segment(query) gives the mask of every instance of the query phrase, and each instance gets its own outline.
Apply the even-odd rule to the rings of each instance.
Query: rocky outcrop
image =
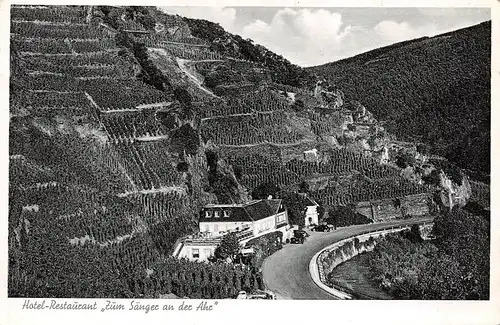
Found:
[[[313,94],[315,98],[320,101],[322,108],[337,109],[342,107],[344,103],[344,96],[343,92],[335,87],[330,85],[324,80],[317,81]]]
[[[441,202],[443,205],[451,210],[455,206],[464,206],[468,201],[472,195],[472,191],[470,182],[468,176],[464,175],[462,177],[462,183],[463,184],[459,185],[453,182],[442,170],[439,175],[440,179],[440,184],[442,189],[440,194]]]

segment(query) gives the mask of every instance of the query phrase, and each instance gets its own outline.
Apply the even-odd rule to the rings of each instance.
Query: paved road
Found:
[[[267,288],[277,294],[278,299],[336,299],[334,297],[317,286],[313,281],[309,273],[309,265],[310,261],[315,254],[323,248],[338,241],[356,235],[365,231],[375,231],[385,227],[417,221],[432,220],[428,218],[419,218],[408,220],[400,220],[389,222],[353,226],[341,228],[328,233],[318,233],[312,232],[311,235],[304,244],[291,244],[287,245],[281,250],[272,255],[265,260],[262,269],[264,282]]]

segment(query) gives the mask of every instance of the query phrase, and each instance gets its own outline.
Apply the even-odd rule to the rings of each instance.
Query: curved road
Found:
[[[323,300],[336,298],[317,286],[313,281],[309,272],[309,265],[310,261],[317,252],[329,245],[341,240],[358,234],[367,231],[375,231],[388,226],[424,221],[431,221],[433,218],[415,218],[407,220],[399,220],[388,222],[360,225],[341,228],[331,232],[325,233],[318,233],[312,232],[304,244],[288,244],[265,260],[262,267],[263,279],[267,288],[276,294],[279,299],[319,299]]]

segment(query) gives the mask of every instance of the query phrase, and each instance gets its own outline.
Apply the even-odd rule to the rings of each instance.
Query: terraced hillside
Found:
[[[357,102],[345,101],[343,92],[265,49],[224,31],[213,23],[188,19],[166,14],[154,8],[87,6],[12,6],[11,13],[10,146],[9,151],[9,296],[92,297],[157,297],[167,293],[194,298],[230,298],[243,287],[262,288],[260,270],[232,265],[199,264],[173,259],[170,255],[179,239],[197,229],[198,214],[203,204],[244,202],[250,199],[249,193],[266,183],[273,183],[285,191],[297,191],[302,183],[308,183],[309,194],[327,206],[350,205],[361,201],[390,200],[436,190],[439,186],[419,183],[404,175],[393,161],[384,159],[384,148],[393,140],[366,108]]]
[[[353,57],[319,66],[308,68],[311,73],[317,73],[343,89],[347,98],[361,101],[365,105],[379,118],[386,121],[386,128],[401,139],[426,142],[433,153],[445,157],[462,168],[473,170],[468,173],[480,180],[488,182],[490,171],[490,85],[491,45],[491,22],[485,22],[477,25],[433,37],[427,37],[395,44],[364,53]]]

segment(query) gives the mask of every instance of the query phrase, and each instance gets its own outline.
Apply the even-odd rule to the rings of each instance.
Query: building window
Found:
[[[229,211],[225,210],[223,212],[224,217],[227,218],[229,217]]]
[[[195,258],[199,258],[199,249],[197,249],[193,248],[192,251],[192,257]]]
[[[211,256],[212,254],[211,249],[207,248],[209,249],[204,249],[204,254],[206,258],[207,256],[207,258]]]
[[[219,218],[219,211],[214,211],[214,216],[215,218]]]
[[[212,216],[212,211],[207,211],[205,212],[206,218],[211,218]]]
[[[277,223],[279,223],[284,222],[286,218],[285,219],[285,214],[281,214],[277,216]]]

